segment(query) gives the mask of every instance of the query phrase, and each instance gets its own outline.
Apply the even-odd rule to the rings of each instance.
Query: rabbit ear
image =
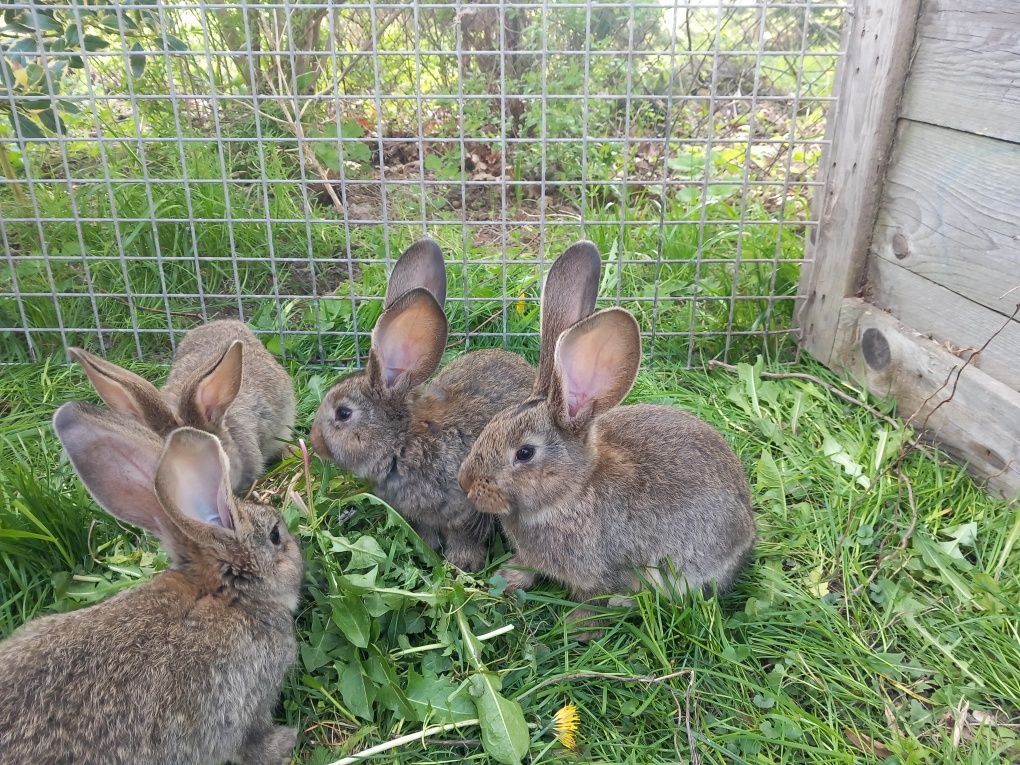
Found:
[[[219,360],[199,381],[194,389],[193,402],[201,418],[208,424],[215,424],[220,421],[238,394],[242,381],[243,359],[243,341],[235,340],[225,351]]]
[[[172,433],[161,456],[155,476],[155,491],[168,514],[179,514],[186,519],[229,529],[234,529],[233,506],[229,474],[229,462],[217,438],[209,433],[185,426]],[[178,524],[186,529],[188,524]]]
[[[408,291],[417,287],[422,287],[428,290],[440,306],[444,305],[446,294],[446,273],[442,252],[437,243],[430,239],[421,239],[410,246],[397,261],[389,277],[383,308],[388,308],[399,298]]]
[[[560,255],[549,269],[542,292],[541,317],[541,340],[539,366],[535,387],[535,394],[543,394],[547,392],[552,379],[556,343],[561,334],[573,325],[591,314],[594,309],[600,281],[601,258],[595,245],[588,241],[579,241]]]
[[[133,373],[79,348],[68,348],[69,355],[82,367],[96,391],[109,408],[146,424],[158,431],[175,424],[175,417],[163,400],[157,388],[143,378]]]
[[[145,529],[163,538],[172,532],[172,527],[155,493],[154,481],[162,447],[160,438],[133,421],[83,402],[69,402],[59,408],[53,418],[54,428],[76,472],[95,501],[110,514],[128,523]]]
[[[391,388],[405,381],[412,387],[424,382],[434,371],[440,362],[447,340],[447,320],[438,302],[426,288],[413,288],[401,296],[381,315],[374,328],[369,363],[369,378],[372,385],[378,388]]]
[[[634,382],[640,361],[641,347],[638,324],[629,312],[621,308],[610,308],[599,312],[576,324],[560,337],[555,350],[555,382],[550,391],[550,402],[560,424],[571,427],[587,424],[592,418],[618,404],[624,399]]]

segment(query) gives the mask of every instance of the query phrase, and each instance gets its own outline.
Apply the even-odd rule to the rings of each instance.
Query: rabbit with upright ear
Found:
[[[470,351],[451,362],[431,381],[446,345],[447,323],[441,306],[445,295],[445,269],[441,252],[434,242],[422,239],[401,256],[389,280],[384,311],[374,328],[367,368],[340,380],[326,395],[316,415],[311,437],[316,452],[372,482],[375,492],[403,515],[426,541],[462,570],[475,571],[484,566],[493,519],[474,510],[457,483],[457,472],[475,437],[496,413],[525,399],[533,386],[534,369],[519,355],[501,350]],[[560,293],[572,288],[571,299],[564,299],[550,320],[548,331],[560,330],[592,311],[599,280],[600,258],[593,244],[582,242],[569,249],[549,271],[545,289]]]
[[[71,357],[81,365],[99,395],[112,410],[133,418],[165,438],[177,427],[189,426],[214,434],[220,439],[230,461],[232,490],[239,495],[245,493],[264,470],[266,464],[280,456],[289,439],[295,418],[296,404],[291,378],[245,324],[235,320],[217,320],[189,331],[180,343],[166,383],[161,390],[139,376],[77,347],[69,350]]]
[[[471,503],[481,512],[498,516],[516,551],[509,567],[503,571],[511,590],[531,586],[541,574],[565,584],[575,598],[583,602],[596,596],[631,593],[647,582],[669,590],[726,589],[751,554],[755,536],[749,489],[741,463],[721,435],[705,422],[677,408],[655,405],[616,406],[625,398],[637,374],[641,352],[638,324],[630,313],[618,307],[595,313],[564,332],[554,347],[543,345],[541,352],[547,377],[537,380],[534,397],[495,416],[476,440],[458,475]]]
[[[0,644],[0,763],[223,763],[289,763],[297,731],[271,722],[283,680],[297,653],[293,618],[302,577],[302,554],[278,512],[271,507],[235,499],[229,486],[227,458],[215,437],[188,427],[173,432],[164,444],[152,431],[129,419],[82,402],[71,402],[58,409],[53,424],[75,469],[96,501],[115,517],[156,534],[171,555],[172,568],[104,602],[75,612],[37,617]]]

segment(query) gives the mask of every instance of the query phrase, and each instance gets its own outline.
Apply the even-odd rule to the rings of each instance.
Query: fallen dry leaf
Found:
[[[858,733],[848,728],[844,728],[844,734],[849,742],[855,747],[864,752],[872,755],[877,758],[884,759],[892,755],[892,752],[885,744],[862,733]]]

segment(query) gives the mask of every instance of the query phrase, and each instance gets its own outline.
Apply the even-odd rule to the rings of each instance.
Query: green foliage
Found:
[[[187,44],[162,29],[159,11],[150,2],[129,3],[117,13],[108,6],[96,10],[82,3],[71,11],[57,3],[37,3],[29,8],[9,7],[2,12],[3,26],[0,30],[0,110],[6,111],[11,127],[25,140],[40,139],[51,133],[62,135],[67,133],[64,120],[81,112],[73,101],[59,98],[65,88],[64,80],[77,78],[75,71],[85,68],[82,54],[95,51],[124,49],[131,76],[136,80],[142,77],[146,66],[145,49],[187,50]]]
[[[103,335],[105,353],[165,360],[169,335],[213,316],[240,316],[264,333],[271,350],[300,361],[354,365],[365,356],[387,262],[422,232],[420,226],[392,222],[428,219],[430,233],[464,268],[451,270],[450,294],[481,298],[451,309],[452,338],[477,346],[502,345],[535,356],[522,335],[536,330],[541,269],[523,262],[551,258],[581,235],[596,240],[607,257],[603,300],[622,297],[647,331],[654,331],[648,362],[786,356],[809,207],[808,186],[819,157],[824,106],[805,97],[830,93],[840,12],[811,9],[810,56],[771,59],[757,85],[762,95],[804,95],[798,112],[764,99],[754,115],[738,96],[750,92],[749,61],[726,56],[715,86],[717,111],[710,115],[702,95],[708,85],[702,57],[652,55],[673,45],[667,8],[608,8],[504,9],[506,61],[473,53],[493,48],[500,15],[497,7],[430,8],[379,19],[363,8],[208,8],[195,13],[138,2],[118,8],[37,4],[36,10],[8,9],[0,36],[5,80],[24,110],[8,114],[29,140],[61,131],[67,142],[4,141],[0,146],[0,169],[12,183],[0,184],[0,207],[17,221],[4,222],[14,267],[0,272],[0,288],[27,296],[0,304],[0,324],[33,328],[31,352],[21,333],[0,332],[0,355],[6,360],[41,358],[71,343],[97,344],[99,327],[142,331]],[[681,19],[690,50],[745,50],[757,43],[758,11],[748,8],[727,10],[716,33],[716,10],[685,10]],[[801,10],[770,10],[766,50],[791,50],[800,45]],[[214,109],[188,108],[168,95],[183,87],[217,95]],[[88,83],[73,52],[90,49],[118,55],[91,57]],[[245,50],[309,50],[309,55],[247,57]],[[563,50],[612,51],[632,47],[634,56],[559,54]],[[375,23],[378,61],[365,57],[365,34]],[[41,67],[68,64],[51,88]],[[212,48],[233,54],[210,57],[172,54]],[[503,176],[511,183],[506,193],[486,185]],[[500,98],[493,83],[502,75],[509,98]],[[336,211],[327,184],[348,208]],[[0,126],[0,136],[15,136],[13,124]],[[417,47],[421,56],[388,55]],[[419,149],[424,151],[424,174],[416,168]],[[600,96],[630,92],[629,101]],[[588,89],[587,105],[572,97]],[[161,142],[179,134],[188,143]]]
[[[365,134],[364,130],[356,121],[346,121],[341,124],[339,134],[335,122],[324,126],[322,130],[310,133],[309,137],[315,139],[334,139],[335,142],[317,142],[313,144],[315,155],[324,166],[333,171],[340,177],[341,169],[341,155],[345,162],[367,164],[371,158],[371,152],[365,144],[357,140],[362,138]]]
[[[12,219],[3,225],[13,267],[0,272],[0,291],[23,295],[0,303],[0,326],[30,325],[37,359],[55,357],[66,343],[104,346],[104,353],[156,381],[170,355],[170,336],[212,317],[242,315],[292,367],[306,424],[333,376],[319,365],[363,361],[385,287],[386,263],[422,233],[420,219],[458,265],[450,267],[451,357],[469,335],[471,348],[504,344],[535,360],[541,255],[546,263],[582,234],[603,252],[602,303],[618,296],[653,336],[632,399],[681,405],[718,426],[732,440],[751,476],[760,533],[757,557],[730,594],[677,602],[646,592],[628,609],[613,611],[601,640],[578,645],[565,616],[573,606],[552,583],[509,597],[495,571],[508,552],[496,541],[488,568],[476,577],[456,573],[360,483],[315,460],[309,487],[296,459],[284,460],[261,484],[304,546],[307,576],[297,621],[301,648],[279,714],[302,731],[298,761],[322,764],[431,725],[461,725],[448,739],[389,751],[384,762],[680,762],[696,747],[700,762],[987,762],[1016,760],[1020,691],[1020,650],[1017,646],[1020,518],[935,455],[914,453],[890,475],[907,435],[803,380],[762,380],[762,365],[741,364],[736,374],[685,370],[714,357],[785,359],[808,217],[810,180],[818,161],[824,106],[804,98],[797,112],[729,97],[752,92],[753,58],[728,52],[710,80],[709,50],[746,51],[758,45],[759,8],[691,6],[669,25],[665,8],[504,8],[484,4],[383,14],[362,7],[162,9],[140,1],[111,12],[88,3],[5,9],[0,39],[0,106],[21,105],[0,128],[0,167],[12,183],[0,185],[0,209]],[[94,395],[76,367],[8,365],[0,377],[0,635],[38,615],[92,604],[165,568],[168,560],[153,542],[98,511],[62,456],[48,421],[60,401]],[[842,10],[811,9],[807,57],[775,54],[800,47],[804,10],[769,8],[759,94],[829,95]],[[388,223],[349,226],[316,187],[325,184],[296,143],[296,118],[327,175],[347,174],[348,217]],[[165,97],[138,100],[138,124],[124,122],[128,94],[167,96],[171,79],[220,94],[213,111],[184,109]],[[568,702],[581,714],[580,752],[567,754],[550,735],[553,714]],[[551,51],[669,51],[674,31],[694,55],[561,55]],[[22,333],[1,332],[0,359],[16,363],[30,356]],[[89,59],[98,100],[79,112],[85,51],[118,53]],[[388,184],[382,197],[377,125],[383,125]],[[507,192],[468,183],[504,175],[512,182]],[[474,52],[492,49],[500,27],[508,52],[499,60]],[[274,49],[318,52],[304,56],[242,55]],[[172,56],[212,46],[233,56]],[[424,176],[417,175],[419,119],[423,128]],[[69,139],[60,146],[31,140],[58,133]],[[179,135],[199,142],[138,142]],[[366,38],[385,56],[365,57]],[[813,364],[804,370],[840,384]],[[597,97],[630,92],[630,102]],[[588,88],[587,109],[573,97]],[[421,56],[387,55],[417,47]]]
[[[548,582],[523,595],[505,596],[492,574],[507,554],[498,541],[492,548],[489,568],[475,577],[456,573],[425,546],[401,519],[346,475],[314,459],[309,487],[298,458],[277,465],[258,487],[279,507],[304,548],[307,575],[298,616],[299,654],[285,691],[280,717],[303,731],[297,760],[323,764],[432,725],[461,724],[443,736],[470,743],[412,743],[378,757],[386,762],[674,762],[687,760],[693,745],[701,762],[995,762],[1016,760],[1019,745],[1011,723],[1020,713],[1020,652],[1014,630],[1020,615],[1020,525],[1013,507],[985,496],[956,466],[917,451],[901,465],[913,491],[914,509],[892,467],[907,434],[805,380],[763,380],[760,365],[741,365],[736,373],[666,370],[641,376],[630,399],[683,406],[724,430],[747,466],[757,510],[759,541],[756,558],[731,592],[719,599],[695,597],[679,603],[645,591],[631,608],[611,611],[604,636],[584,646],[574,641],[564,591]],[[5,634],[35,615],[91,604],[166,567],[166,557],[151,540],[113,522],[92,504],[60,454],[48,422],[54,408],[65,399],[92,395],[80,369],[31,365],[10,368],[0,381],[0,397],[7,409],[0,432],[0,633]],[[580,749],[575,756],[562,749],[551,735],[553,714],[569,702],[578,708]],[[309,422],[325,382],[295,368],[300,422]],[[132,364],[134,371],[158,381],[165,368]],[[841,385],[814,364],[802,370]],[[683,671],[662,684],[643,680]]]

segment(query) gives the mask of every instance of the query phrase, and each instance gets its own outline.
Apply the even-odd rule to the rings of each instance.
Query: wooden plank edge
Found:
[[[845,373],[878,397],[895,399],[899,416],[910,421],[915,428],[925,424],[925,431],[952,457],[963,464],[992,494],[1015,501],[1020,492],[1020,393],[949,353],[939,345],[898,322],[893,316],[858,298],[847,298],[841,306],[837,334],[830,366]]]
[[[891,152],[897,117],[912,53],[920,0],[901,0],[895,4],[880,0],[858,0],[849,11],[844,36],[846,54],[841,62],[834,93],[836,99],[826,132],[829,143],[822,161],[823,181],[812,204],[812,216],[819,224],[810,231],[799,288],[799,299],[795,319],[803,347],[825,364],[832,354],[840,305],[844,297],[857,293],[881,200],[881,185]]]
[[[964,360],[973,355],[970,364],[1015,390],[1020,390],[1020,321],[1002,314],[915,272],[877,251],[869,261],[865,299],[881,310],[889,312],[901,322],[934,341],[951,354]],[[974,352],[986,345],[980,353]]]

